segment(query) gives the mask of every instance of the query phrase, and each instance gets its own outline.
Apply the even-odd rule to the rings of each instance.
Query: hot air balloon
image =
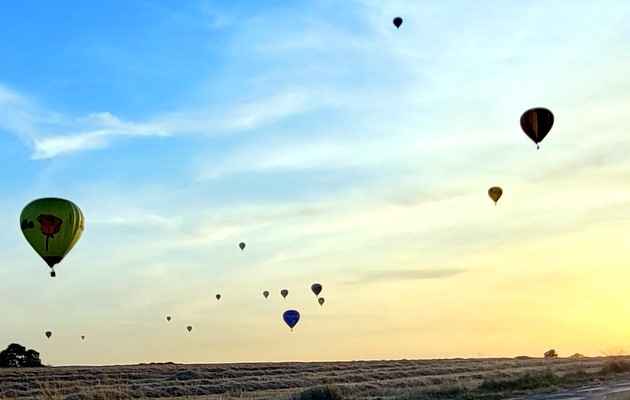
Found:
[[[311,285],[311,289],[313,293],[317,296],[321,293],[322,289],[322,285],[318,283],[315,283]]]
[[[268,298],[269,294],[269,291],[265,290],[264,292],[263,290],[263,296],[266,298]]]
[[[286,299],[286,298],[288,294],[289,293],[287,289],[282,289],[280,293],[281,293],[282,297]]]
[[[52,336],[52,332],[50,331],[46,331],[45,334],[46,337],[49,338]]]
[[[539,150],[539,143],[542,141],[552,128],[554,121],[554,117],[551,111],[545,108],[532,108],[523,113],[520,119],[520,124],[522,129],[530,139],[535,142]]]
[[[491,199],[495,202],[495,205],[502,195],[502,189],[499,187],[492,187],[488,190],[488,194]]]
[[[319,297],[318,299],[318,303],[320,304],[321,307],[324,304],[325,300],[323,297]]]
[[[170,322],[171,320],[171,316],[169,315],[170,316],[166,316],[166,320]]]
[[[215,296],[217,300],[220,300],[221,296],[220,294],[216,294],[216,296]]]
[[[291,328],[291,332],[292,331],[294,326],[296,325],[300,318],[300,315],[298,311],[294,310],[288,310],[283,313],[283,319],[287,325]]]
[[[82,335],[80,336],[82,340],[85,340],[85,335]]]
[[[84,217],[80,209],[73,203],[67,200],[58,198],[42,198],[33,201],[26,205],[20,216],[20,223],[22,232],[29,243],[34,249],[45,261],[51,269],[50,276],[55,277],[54,265],[60,262],[73,247],[79,239],[84,229]]]
[[[393,24],[395,25],[398,30],[400,26],[401,26],[403,21],[401,17],[395,17],[393,20]]]
[[[243,251],[246,246],[247,245],[243,242],[240,242],[239,244],[239,248]]]
[[[192,326],[188,325],[186,329],[189,331],[187,332],[191,332],[192,330]]]

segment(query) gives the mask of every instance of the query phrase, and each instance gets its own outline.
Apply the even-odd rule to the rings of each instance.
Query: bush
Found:
[[[628,372],[630,371],[630,362],[621,360],[608,360],[603,364],[601,372],[604,374]]]
[[[559,377],[551,370],[547,369],[542,371],[528,371],[523,375],[514,379],[508,380],[499,380],[489,379],[485,380],[479,385],[478,389],[483,392],[502,392],[523,391],[553,386],[559,383]]]
[[[327,385],[325,386],[319,386],[307,389],[301,392],[294,396],[293,400],[345,400],[346,396],[342,392],[341,387],[334,385]]]
[[[554,349],[551,349],[544,353],[544,358],[557,358],[558,356],[558,355]]]
[[[31,349],[27,350],[25,347],[15,343],[13,343],[0,353],[0,367],[42,367],[39,352]]]

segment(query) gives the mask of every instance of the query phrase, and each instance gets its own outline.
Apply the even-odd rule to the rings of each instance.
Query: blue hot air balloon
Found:
[[[300,318],[300,315],[298,311],[294,310],[288,310],[283,313],[283,319],[287,325],[291,328],[291,332],[292,331],[294,326],[296,325]]]

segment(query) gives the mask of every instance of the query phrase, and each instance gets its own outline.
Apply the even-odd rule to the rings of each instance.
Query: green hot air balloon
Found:
[[[20,223],[22,232],[29,243],[51,268],[50,276],[55,277],[54,265],[60,262],[73,247],[79,239],[84,229],[84,217],[80,209],[73,203],[67,200],[58,198],[42,198],[33,201],[26,205],[20,216]]]

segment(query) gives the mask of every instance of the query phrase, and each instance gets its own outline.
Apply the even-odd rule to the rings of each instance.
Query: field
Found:
[[[171,363],[89,367],[75,366],[32,368],[0,368],[0,398],[88,400],[93,399],[169,398],[190,399],[340,399],[432,399],[497,399],[584,385],[594,382],[626,378],[630,367],[630,357],[610,357],[543,359],[539,358],[418,360],[331,362],[250,363],[232,364],[175,364]]]

